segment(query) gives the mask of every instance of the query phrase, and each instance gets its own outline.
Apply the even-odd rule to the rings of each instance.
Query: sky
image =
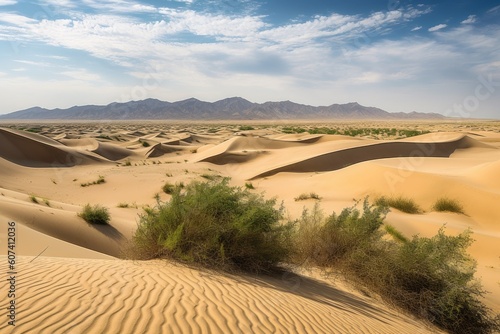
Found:
[[[466,118],[500,118],[500,1],[457,0],[453,1],[401,0],[167,0],[157,1],[119,0],[27,0],[0,0],[0,114],[37,106],[51,109],[91,104],[101,105],[153,98],[172,102],[193,97],[212,102],[236,95],[257,103],[286,100],[316,106],[353,102],[381,108],[390,112],[435,112],[448,116]]]

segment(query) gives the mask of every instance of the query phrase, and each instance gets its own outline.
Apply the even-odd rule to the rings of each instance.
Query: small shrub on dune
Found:
[[[289,252],[287,233],[289,226],[280,224],[283,214],[283,208],[275,208],[276,200],[269,200],[241,188],[229,186],[227,178],[219,181],[189,183],[181,193],[180,187],[176,187],[169,202],[160,203],[154,208],[149,208],[140,218],[139,225],[133,238],[134,244],[132,251],[140,258],[148,259],[165,257],[219,269],[236,269],[255,272],[271,270],[286,258]]]
[[[303,193],[298,196],[299,197],[294,198],[295,201],[299,201],[311,199],[320,200],[321,198],[319,195],[313,192],[309,193]]]
[[[456,200],[451,199],[447,198],[441,198],[436,201],[436,202],[433,207],[433,210],[443,212],[452,212],[461,214],[465,214],[462,205]]]
[[[252,190],[256,188],[254,186],[251,182],[247,182],[246,184],[245,182],[245,188],[248,189]]]
[[[174,192],[175,186],[175,185],[169,182],[167,182],[163,185],[162,189],[164,193],[168,194],[172,194]]]
[[[388,206],[396,209],[403,212],[411,214],[417,214],[422,212],[423,210],[417,205],[413,199],[407,198],[401,196],[397,197],[386,197],[382,196],[375,201],[375,205],[382,206]]]
[[[80,217],[90,224],[100,224],[102,225],[109,224],[110,218],[108,209],[97,204],[98,205],[91,206],[90,204],[86,204],[78,215]]]

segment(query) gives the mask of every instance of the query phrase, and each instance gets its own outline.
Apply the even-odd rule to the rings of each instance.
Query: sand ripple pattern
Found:
[[[15,328],[8,326],[3,316],[0,325],[0,333],[37,333],[41,334],[72,333],[304,333],[433,333],[414,320],[388,309],[370,299],[346,292],[324,283],[300,276],[286,275],[280,278],[231,276],[187,268],[164,261],[137,262],[120,260],[95,260],[40,257],[30,263],[31,257],[18,257],[17,316],[18,323]],[[3,299],[0,307],[5,310],[6,305]],[[4,255],[0,261],[7,263]]]

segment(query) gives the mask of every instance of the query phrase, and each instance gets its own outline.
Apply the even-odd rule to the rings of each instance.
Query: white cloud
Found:
[[[421,27],[423,26],[416,26],[418,27],[414,27],[414,28],[410,30],[413,31],[417,31],[423,28]]]
[[[500,5],[496,6],[488,10],[488,13],[495,13],[499,11],[500,9]]]
[[[195,0],[166,0],[168,1],[175,2],[179,2],[188,4],[192,4]]]
[[[470,24],[475,23],[477,19],[475,15],[469,15],[467,19],[462,21],[461,23],[464,24]]]
[[[16,0],[0,0],[0,6],[6,6],[13,5],[17,4],[18,1]]]
[[[15,62],[27,65],[38,67],[48,67],[51,65],[49,64],[44,62],[40,62],[27,60],[12,60]]]
[[[36,23],[37,21],[31,18],[26,17],[21,15],[10,13],[0,13],[0,22],[2,22],[21,27],[26,27],[30,24]]]
[[[76,7],[76,4],[71,0],[43,0],[42,3],[43,4],[51,5],[56,7],[57,8],[61,7],[68,8],[72,8]]]
[[[101,80],[101,76],[95,73],[90,72],[85,69],[72,69],[74,70],[65,71],[61,72],[61,74],[72,79],[82,81],[95,82]]]
[[[445,28],[448,26],[445,24],[439,24],[437,25],[432,27],[427,30],[430,32],[434,32]]]
[[[95,9],[103,11],[108,11],[122,13],[153,13],[157,12],[157,8],[153,6],[149,5],[145,5],[137,2],[125,0],[83,0],[82,2],[86,5]]]

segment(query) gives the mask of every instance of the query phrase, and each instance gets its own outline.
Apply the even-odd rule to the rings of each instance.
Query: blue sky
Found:
[[[307,0],[309,1],[191,0],[136,1],[130,0],[32,0],[26,1],[0,0],[0,92],[0,114],[36,106],[59,108],[88,104],[104,104],[149,98],[173,101],[194,97],[208,102],[237,95],[254,102],[290,100],[315,106],[356,101],[364,105],[379,107],[391,112],[404,111],[435,112],[457,117],[500,118],[500,1],[353,0],[349,1]]]

